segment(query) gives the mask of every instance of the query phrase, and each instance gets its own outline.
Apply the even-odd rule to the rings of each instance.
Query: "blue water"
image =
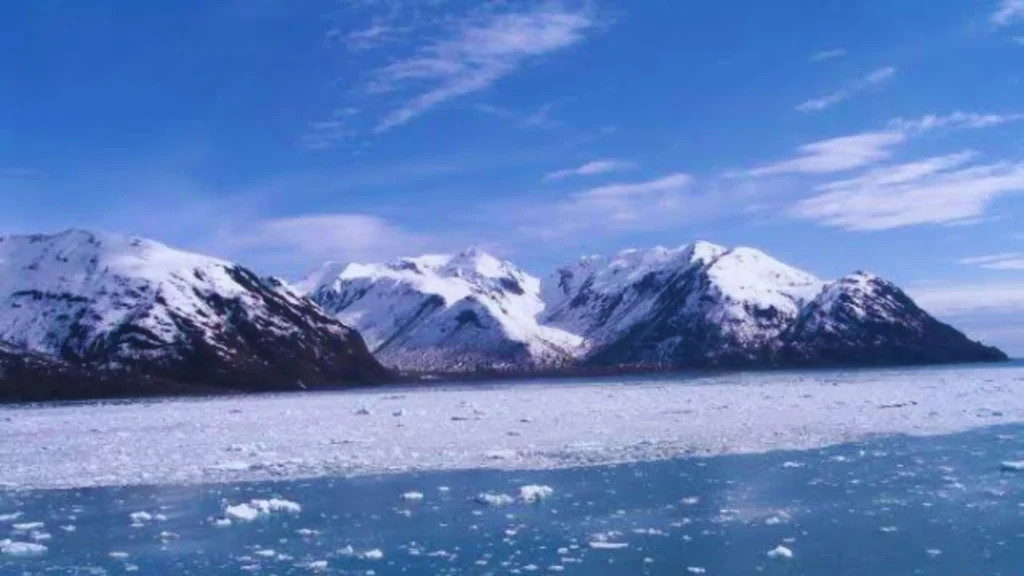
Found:
[[[47,553],[31,558],[0,556],[0,574],[371,574],[587,574],[690,574],[690,566],[709,575],[1024,575],[1024,474],[1000,471],[1001,460],[1024,460],[1024,426],[1004,426],[948,436],[925,438],[882,438],[820,450],[677,460],[568,470],[527,472],[473,471],[223,485],[0,492],[0,514],[22,511],[20,519],[0,521],[0,540],[32,541],[29,534],[13,532],[12,523],[45,522]],[[225,505],[275,496],[301,504],[301,514],[278,513],[228,527],[216,527],[210,520],[223,516]],[[473,500],[480,491],[514,494],[525,484],[549,485],[555,492],[541,503],[486,507]],[[629,545],[620,549],[592,549],[589,544],[599,532],[609,541]],[[167,516],[133,525],[129,515],[137,510]],[[781,544],[792,550],[793,558],[769,558],[765,553]],[[403,502],[399,496],[412,489],[424,493],[422,502]],[[359,552],[380,548],[383,559],[358,558]],[[274,557],[256,555],[258,549],[273,550]],[[350,545],[357,556],[344,553]]]

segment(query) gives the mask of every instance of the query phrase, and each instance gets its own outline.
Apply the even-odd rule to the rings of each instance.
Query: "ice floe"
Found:
[[[4,555],[18,557],[23,557],[38,556],[46,553],[48,549],[45,545],[34,543],[13,541],[8,539],[0,540],[0,555]]]
[[[242,503],[235,505],[229,505],[224,509],[225,518],[232,521],[251,522],[262,516],[266,516],[275,513],[282,513],[297,514],[301,512],[301,506],[297,503],[281,499],[254,499],[246,503]]]
[[[775,548],[769,551],[765,554],[770,558],[777,559],[788,559],[793,557],[793,552],[790,548],[780,545]]]
[[[520,488],[520,499],[527,503],[533,503],[549,497],[553,494],[553,490],[550,486],[542,485],[525,485]]]
[[[684,456],[812,448],[887,434],[931,435],[958,432],[984,426],[1024,422],[1024,399],[1016,382],[1024,377],[1024,367],[939,368],[925,373],[909,370],[713,375],[672,382],[646,382],[640,377],[592,382],[474,387],[436,385],[406,389],[398,401],[391,390],[358,391],[78,405],[37,405],[0,409],[0,483],[25,489],[147,484],[187,484],[355,475],[459,468],[544,469],[651,460]],[[1019,473],[1021,463],[1008,458],[1003,469]],[[899,405],[899,410],[878,410],[878,406]],[[680,405],[688,408],[686,419],[678,416]],[[395,411],[407,414],[396,423]],[[225,452],[244,456],[225,459]]]

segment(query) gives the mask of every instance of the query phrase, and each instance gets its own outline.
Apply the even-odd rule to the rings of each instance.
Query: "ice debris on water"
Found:
[[[4,555],[18,557],[27,557],[45,554],[48,550],[46,546],[40,544],[24,542],[19,542],[8,539],[0,540],[0,555]]]
[[[0,514],[0,522],[14,521],[21,517],[23,513],[19,511],[19,512]]]
[[[401,499],[407,501],[419,501],[423,500],[424,496],[422,492],[414,491],[410,491],[401,495]]]
[[[549,497],[553,494],[553,490],[550,486],[542,485],[525,485],[520,488],[520,498],[523,502],[530,503],[534,503]]]
[[[689,573],[696,574],[704,574],[706,573],[706,569],[702,567],[692,566],[691,566],[686,569]]]
[[[366,560],[379,560],[383,559],[384,555],[383,551],[379,549],[373,549],[362,551],[356,551],[351,545],[347,545],[343,548],[337,550],[337,554],[342,556],[360,558]]]
[[[1007,472],[1024,472],[1024,461],[1003,461],[1000,466],[1000,470]]]
[[[793,557],[793,553],[791,549],[782,545],[780,545],[775,548],[767,552],[767,557],[775,559],[788,559]]]
[[[513,503],[514,499],[510,496],[506,494],[496,493],[482,493],[477,495],[475,499],[478,503],[493,507],[499,507],[509,505]]]
[[[225,515],[227,519],[235,521],[250,522],[257,519],[259,517],[281,512],[293,514],[297,514],[301,512],[301,506],[297,503],[281,499],[254,499],[249,502],[231,506],[230,505],[225,508]]]

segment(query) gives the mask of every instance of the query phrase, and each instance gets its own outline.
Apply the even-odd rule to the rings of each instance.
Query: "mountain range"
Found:
[[[973,341],[927,314],[894,284],[862,271],[828,283],[750,248],[726,248],[702,241],[675,249],[627,250],[611,256],[588,256],[554,271],[542,280],[475,247],[455,254],[402,258],[380,264],[327,263],[293,286],[278,278],[261,276],[239,264],[173,249],[151,240],[71,229],[60,234],[0,236],[0,399],[37,400],[219,391],[286,390],[390,381],[399,373],[526,373],[615,369],[723,368],[961,362],[1005,360],[1003,352]]]

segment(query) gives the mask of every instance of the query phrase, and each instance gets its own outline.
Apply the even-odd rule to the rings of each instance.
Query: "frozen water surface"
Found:
[[[634,383],[551,383],[471,389],[412,390],[93,405],[31,406],[0,411],[0,574],[467,574],[779,574],[794,575],[1019,574],[1024,562],[1024,475],[1014,464],[1024,461],[1024,370],[1003,368],[732,376],[675,382],[665,378]]]
[[[162,483],[175,484],[372,474],[426,470],[486,468],[545,469],[671,458],[680,456],[759,452],[775,449],[819,447],[882,434],[942,434],[1002,423],[1024,422],[1024,366],[876,371],[742,374],[681,380],[668,377],[590,382],[555,381],[516,385],[364,391],[139,402],[0,408],[0,485],[31,488],[49,488]],[[1008,465],[1022,459],[1007,456]]]

